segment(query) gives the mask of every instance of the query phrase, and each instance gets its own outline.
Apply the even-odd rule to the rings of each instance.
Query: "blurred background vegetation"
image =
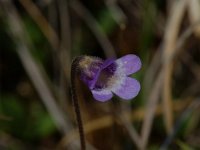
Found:
[[[193,150],[200,149],[200,0],[104,0],[86,1],[68,0],[0,0],[0,150],[16,150],[37,149],[41,150],[68,149],[80,149],[77,127],[70,92],[70,66],[73,58],[80,55],[88,55],[97,56],[105,59],[109,57],[120,57],[126,54],[136,54],[141,58],[143,65],[141,70],[133,76],[141,82],[142,88],[139,95],[132,101],[123,101],[115,97],[109,102],[101,103],[94,100],[86,86],[80,80],[77,89],[84,125],[88,149],[113,150],[121,150],[138,149],[142,150],[173,149]]]

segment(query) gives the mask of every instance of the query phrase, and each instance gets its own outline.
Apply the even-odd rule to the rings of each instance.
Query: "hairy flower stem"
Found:
[[[78,125],[79,133],[80,137],[81,149],[84,150],[86,149],[85,140],[83,125],[80,111],[80,108],[77,95],[76,90],[76,78],[77,72],[79,69],[79,67],[78,66],[80,61],[83,57],[80,56],[80,57],[75,58],[72,63],[71,70],[71,90],[73,103],[76,116],[77,123]]]

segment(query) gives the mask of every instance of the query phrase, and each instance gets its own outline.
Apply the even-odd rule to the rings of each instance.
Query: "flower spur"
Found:
[[[139,57],[135,55],[131,54],[129,54],[117,59],[111,59],[103,60],[99,58],[90,56],[85,56],[80,60],[79,64],[81,76],[81,80],[88,86],[92,93],[94,98],[99,101],[103,102],[109,100],[113,97],[113,93],[121,98],[125,100],[129,100],[137,96],[140,90],[140,83],[135,79],[128,76],[138,71],[141,67],[141,61]]]

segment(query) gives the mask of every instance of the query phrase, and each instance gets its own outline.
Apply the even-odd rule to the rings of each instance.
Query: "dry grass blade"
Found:
[[[189,5],[188,10],[189,14],[189,18],[191,22],[191,24],[193,24],[199,20],[200,18],[200,1],[198,0],[192,0],[188,1],[188,7]],[[200,38],[200,25],[196,27],[194,31],[195,35]]]
[[[176,38],[177,38],[178,30],[177,32],[178,27],[180,24],[180,20],[182,17],[183,13],[183,9],[186,5],[182,3],[185,1],[179,2],[183,4],[178,6],[178,2],[175,3],[176,5],[173,10],[174,12],[176,7],[181,7],[177,10],[177,16],[173,17],[171,15],[171,19],[166,30],[165,39],[163,43],[160,47],[163,49],[164,47],[164,56],[166,64],[170,64],[171,63],[168,63],[172,61],[172,57],[174,58],[175,53],[174,51],[178,51],[180,47],[183,43],[182,42],[176,45],[176,50],[173,51],[175,42],[173,43]],[[157,91],[155,90],[161,90],[158,88],[155,88],[156,84],[154,84],[154,87],[150,95],[149,100],[149,104],[147,104],[147,106],[146,117],[145,117],[142,129],[142,134],[143,148],[145,150],[148,139],[150,132],[154,114],[154,110],[156,107],[158,100],[159,96],[156,97],[153,96],[155,93],[158,94],[159,95],[159,91],[155,92]],[[168,130],[172,129],[172,109],[171,105],[169,101],[170,97],[169,95],[171,95],[170,92],[170,72],[172,71],[170,65],[168,65],[165,69],[166,74],[165,77],[165,85],[163,89],[164,90],[163,95],[163,97],[165,97],[164,104],[165,111],[164,113],[166,117],[167,126]],[[161,73],[160,73],[155,82],[161,84],[162,81],[157,82],[159,81],[161,77]],[[154,63],[150,66],[154,66],[156,64],[157,68],[159,67],[157,60],[158,59],[154,59],[156,63]],[[154,70],[154,68],[152,67],[147,71],[150,72],[155,72],[150,70]],[[158,87],[162,86],[157,84],[157,87]],[[179,20],[176,20],[178,16]],[[170,31],[169,33],[166,31]],[[163,72],[163,70],[160,71]],[[170,49],[173,48],[172,50]],[[164,77],[164,72],[163,75]],[[150,102],[153,101],[155,102]]]
[[[69,80],[70,76],[69,77],[70,63],[70,56],[67,54],[65,54],[66,49],[65,45],[61,42],[60,41],[58,36],[54,29],[52,27],[47,20],[42,14],[39,8],[30,0],[19,0],[19,1],[28,13],[30,16],[35,22],[41,30],[44,35],[47,39],[49,43],[52,47],[52,50],[56,51],[60,49],[62,53],[58,56],[57,56],[57,52],[56,54],[55,52],[56,56],[54,56],[59,58],[57,59],[61,60],[61,64],[62,63],[61,67],[64,72],[67,79]],[[64,56],[63,54],[64,52]],[[61,56],[61,59],[60,58]],[[67,66],[69,67],[66,67]]]
[[[46,19],[42,14],[38,7],[30,0],[19,0],[19,1],[25,9],[33,19],[38,25],[45,36],[46,37],[53,48],[54,50],[58,49],[59,45],[59,39],[56,33],[52,27],[50,25]]]
[[[187,116],[190,116],[195,110],[200,108],[200,99],[198,98],[194,99],[193,101],[188,107],[181,115],[178,120],[177,120],[175,125],[173,129],[173,132],[171,132],[164,142],[160,149],[161,150],[167,150],[174,137],[175,137],[178,131],[181,127],[183,122],[189,117]]]
[[[85,133],[86,135],[101,129],[111,127],[114,123],[114,121],[111,115],[107,115],[97,119],[90,121],[89,122],[84,124],[85,129]],[[145,116],[144,109],[142,108],[140,108],[136,110],[133,110],[130,114],[129,111],[122,112],[122,114],[120,117],[126,118],[129,123],[131,122],[138,121],[142,120]],[[67,145],[68,145],[76,139],[78,138],[78,134],[77,129],[75,130],[73,130],[64,137],[63,138],[60,142],[59,145],[59,147],[64,147]],[[175,112],[179,112],[186,108],[190,102],[191,104],[191,98],[187,98],[189,99],[179,100],[177,100],[173,102]],[[163,111],[161,104],[160,106],[159,104],[157,108],[155,111],[155,115],[157,116],[162,115]],[[140,139],[136,132],[137,131],[133,131],[135,135],[131,135],[136,137],[133,137],[139,139]],[[136,140],[134,140],[134,144]],[[141,144],[140,141],[139,144]],[[140,147],[139,145],[138,148]]]
[[[138,134],[134,127],[133,127],[131,123],[128,119],[127,116],[121,115],[120,114],[119,119],[121,123],[126,129],[128,133],[131,138],[131,139],[138,149],[141,149],[142,147],[139,135]]]
[[[71,35],[70,16],[69,11],[68,4],[69,3],[64,0],[60,0],[59,2],[58,0],[58,7],[60,18],[60,24],[61,32],[60,30],[61,38],[61,43],[64,48],[61,47],[60,50],[61,51],[60,54],[61,65],[65,65],[62,67],[67,68],[68,68],[66,72],[70,72],[70,68],[71,60],[71,51],[72,45],[71,47],[72,42]],[[69,77],[68,75],[68,79],[69,81]]]
[[[106,0],[105,2],[107,6],[113,17],[113,18],[116,22],[121,28],[121,29],[125,28],[125,24],[127,20],[127,18],[123,11],[121,9],[117,4],[117,0]]]
[[[156,90],[161,90],[157,88],[156,89],[156,84],[154,84],[153,89],[149,98],[149,103],[147,105],[146,115],[145,116],[143,125],[142,130],[142,139],[144,148],[142,149],[145,149],[147,144],[151,128],[153,120],[154,115],[151,114],[155,112],[153,109],[157,108],[153,105],[157,105],[156,104],[158,100],[158,97],[153,97],[154,93],[155,95]],[[200,21],[197,22],[189,27],[188,28],[180,37],[178,40],[174,50],[171,55],[166,61],[166,63],[168,63],[174,60],[176,56],[180,53],[182,49],[181,49],[185,42],[190,36],[193,32],[196,26],[198,26],[200,23]],[[163,72],[162,68],[159,75],[158,76],[157,80],[154,82],[160,84],[162,83],[157,81],[159,81],[161,76],[161,72]],[[154,101],[154,103],[152,102],[150,101]],[[160,92],[156,93],[157,94]]]
[[[162,54],[162,43],[159,48],[158,48],[156,53],[154,55],[152,59],[151,63],[145,72],[145,75],[143,83],[144,84],[143,89],[146,91],[144,92],[148,91],[149,92],[151,88],[152,82],[155,80],[157,72],[158,72],[161,65],[161,61],[160,58]],[[145,100],[149,94],[150,93],[146,93],[145,96]]]
[[[142,140],[141,143],[142,141],[142,147],[143,145],[142,149],[146,149],[146,147],[148,140],[152,124],[156,108],[159,98],[161,89],[161,88],[163,77],[163,72],[160,72],[157,78],[157,79],[154,84],[152,91],[150,92],[151,94],[148,100],[148,102],[145,115],[144,117],[144,121],[143,123],[141,136]]]
[[[114,48],[102,29],[99,24],[96,20],[91,14],[78,0],[75,0],[70,2],[70,5],[79,16],[85,21],[88,26],[92,31],[96,37],[103,49],[106,56],[107,57],[116,57],[115,51]]]
[[[59,16],[60,26],[60,30],[61,40],[60,40],[63,45],[58,51],[59,59],[60,66],[62,66],[60,70],[60,75],[59,79],[60,79],[59,83],[60,87],[58,93],[59,91],[60,99],[60,105],[64,107],[69,106],[69,107],[71,106],[67,104],[70,102],[65,100],[70,97],[69,96],[65,89],[69,88],[69,85],[66,83],[68,82],[69,84],[70,79],[69,72],[70,72],[71,58],[71,54],[72,42],[71,35],[70,16],[68,6],[68,2],[64,0],[59,0],[58,2],[57,0],[58,6]],[[62,70],[65,69],[65,72]],[[63,110],[67,110],[65,109],[63,108]],[[66,81],[67,79],[67,82]]]
[[[166,125],[166,129],[168,134],[172,131],[173,125],[173,119],[172,104],[171,106],[172,100],[172,95],[171,90],[172,84],[171,86],[172,81],[173,63],[174,62],[170,62],[166,63],[166,60],[172,55],[174,50],[176,50],[175,48],[182,19],[186,8],[187,0],[183,0],[179,1],[175,1],[172,8],[169,18],[165,32],[164,38],[163,51],[164,68],[163,89],[162,96],[164,113],[164,117]]]
[[[28,49],[30,48],[28,37],[22,27],[23,26],[19,17],[17,14],[17,12],[10,2],[6,2],[6,14],[8,18],[8,22],[13,39],[16,42],[17,46],[17,52],[21,60],[24,67],[32,81],[37,91],[41,97],[48,110],[52,116],[56,123],[58,128],[63,132],[67,132],[69,128],[72,128],[65,122],[63,114],[60,111],[56,103],[55,102],[54,96],[52,95],[50,90],[46,82],[45,77],[42,73],[41,67],[34,60]]]
[[[10,1],[7,1],[3,3],[5,11],[5,15],[8,19],[8,23],[10,27],[10,30],[11,36],[15,42],[17,47],[16,48],[20,59],[26,71],[37,91],[48,111],[54,120],[57,127],[60,131],[60,132],[64,134],[69,132],[72,128],[72,126],[68,120],[66,115],[65,117],[58,107],[56,103],[56,101],[49,88],[46,81],[47,76],[44,75],[44,73],[39,65],[40,64],[37,64],[32,56],[29,51],[30,47],[30,41],[23,27],[23,25],[19,16],[15,8]],[[78,148],[79,146],[75,140],[72,147],[74,147]]]
[[[29,39],[22,27],[23,27],[22,23],[19,16],[17,12],[10,1],[8,1],[3,3],[6,14],[8,18],[8,23],[10,27],[11,36],[12,36],[17,46],[17,52],[22,63],[26,71],[33,83],[42,100],[48,111],[54,120],[57,127],[60,131],[61,133],[65,134],[69,132],[72,128],[72,126],[67,118],[67,116],[64,116],[62,112],[60,110],[53,95],[52,95],[50,90],[47,84],[45,78],[47,77],[41,72],[45,73],[41,70],[41,67],[37,64],[32,56],[29,51],[30,45],[28,38]],[[69,146],[71,150],[75,149],[79,149],[80,147],[77,140],[76,140],[72,142],[70,146]],[[95,150],[95,148],[87,142],[88,149]]]
[[[117,106],[116,104],[118,111],[114,110],[118,113],[115,113],[115,122],[118,123],[124,127],[131,139],[133,143],[138,149],[142,149],[140,148],[142,147],[140,137],[138,133],[132,123],[131,114],[130,116],[131,112],[131,108],[130,105],[128,105],[124,103],[119,103]],[[127,114],[125,115],[123,112],[123,110],[126,110]]]

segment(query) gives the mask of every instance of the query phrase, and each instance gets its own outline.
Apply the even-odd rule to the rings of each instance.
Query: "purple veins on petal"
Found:
[[[90,89],[100,89],[105,88],[109,78],[110,77],[113,75],[116,68],[115,66],[117,66],[113,63],[114,61],[114,59],[107,59],[101,66],[98,71],[97,71],[95,76],[93,80],[92,79],[92,84],[90,85]]]
[[[116,69],[116,64],[113,63],[111,64],[105,68],[101,70],[99,74],[98,73],[98,78],[94,86],[94,89],[102,89],[108,87],[109,81],[109,79],[113,76]]]

